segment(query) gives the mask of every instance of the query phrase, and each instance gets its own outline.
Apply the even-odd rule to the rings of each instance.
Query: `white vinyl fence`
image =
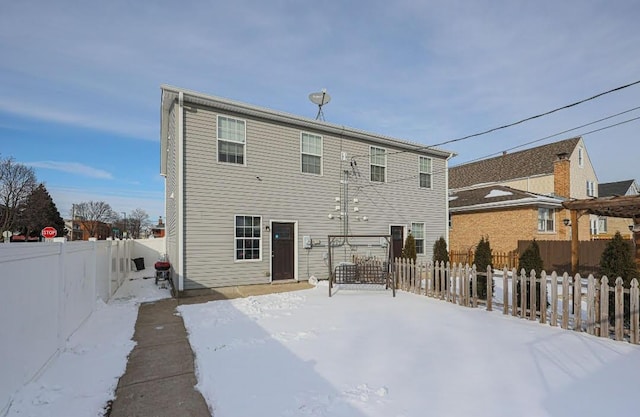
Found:
[[[15,392],[35,377],[64,348],[66,341],[94,311],[98,300],[107,302],[120,286],[131,270],[132,258],[139,256],[151,259],[158,258],[164,239],[156,239],[152,244],[140,243],[146,241],[122,240],[58,242],[0,244],[0,417],[6,411]],[[153,257],[151,249],[156,247],[160,247]]]

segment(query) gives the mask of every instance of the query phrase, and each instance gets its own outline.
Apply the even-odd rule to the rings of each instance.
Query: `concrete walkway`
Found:
[[[137,343],[129,356],[125,374],[120,378],[110,413],[110,417],[211,417],[210,412],[204,398],[194,387],[197,382],[194,371],[194,358],[182,317],[176,314],[176,306],[183,304],[203,303],[214,300],[228,299],[311,288],[307,282],[292,282],[280,284],[270,284],[220,288],[215,290],[202,290],[186,292],[185,297],[142,304],[139,309],[135,328],[134,339]]]

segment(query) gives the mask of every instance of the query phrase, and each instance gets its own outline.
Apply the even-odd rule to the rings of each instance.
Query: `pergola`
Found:
[[[633,219],[633,240],[635,244],[635,263],[640,265],[640,242],[638,241],[640,236],[640,195],[634,195],[632,196],[615,196],[589,199],[571,200],[562,203],[564,208],[570,210],[572,238],[571,245],[571,258],[572,274],[578,272],[578,218],[584,214],[592,214],[600,216],[612,217],[629,218]]]

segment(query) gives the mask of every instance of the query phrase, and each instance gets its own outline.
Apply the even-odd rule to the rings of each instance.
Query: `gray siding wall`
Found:
[[[177,103],[174,103],[169,113],[167,148],[167,169],[165,182],[166,188],[165,203],[166,207],[165,230],[167,253],[168,258],[174,267],[177,265],[178,257],[178,248],[177,241],[178,237],[177,222],[177,217],[178,211],[176,205],[176,196],[178,192],[177,183],[177,138],[178,134],[176,116]],[[174,270],[173,276],[174,284],[174,288],[178,288],[177,275]]]
[[[390,224],[410,226],[411,222],[425,222],[425,258],[431,259],[433,243],[441,236],[445,236],[447,224],[445,174],[445,159],[433,156],[433,189],[419,188],[419,153],[394,153],[395,149],[387,147],[387,184],[369,182],[369,143],[352,139],[326,135],[319,131],[305,131],[323,136],[323,175],[301,173],[300,136],[302,128],[222,112],[220,114],[246,120],[246,166],[217,162],[216,109],[185,103],[184,117],[185,129],[185,190],[185,289],[271,282],[270,248],[270,233],[264,230],[270,221],[297,221],[297,280],[305,280],[312,275],[322,279],[327,277],[326,253],[327,234],[341,234],[341,221],[328,219],[328,213],[334,213],[335,199],[340,193],[341,152],[346,152],[348,157],[342,168],[346,168],[350,158],[354,156],[362,176],[349,185],[351,199],[358,197],[359,215],[369,217],[369,222],[356,221],[352,212],[349,233],[354,234],[388,234]],[[261,260],[234,261],[234,215],[262,216]],[[306,235],[321,241],[321,246],[303,250],[302,237]]]

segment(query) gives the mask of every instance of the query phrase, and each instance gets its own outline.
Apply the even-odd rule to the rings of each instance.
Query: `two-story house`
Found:
[[[481,237],[488,237],[494,251],[507,252],[516,249],[518,240],[570,240],[569,213],[562,208],[562,201],[569,199],[583,199],[597,196],[598,181],[582,138],[576,137],[540,146],[450,168],[450,249],[458,251],[468,251],[476,246]],[[590,233],[597,230],[598,216],[585,215],[579,219],[579,235],[581,239],[589,239]]]
[[[328,277],[328,235],[388,234],[393,236],[393,246],[403,241],[410,231],[415,238],[419,258],[431,259],[433,243],[441,236],[447,237],[447,182],[448,162],[453,153],[346,127],[165,85],[162,89],[161,120],[161,172],[166,182],[166,253],[172,265],[175,286],[178,291],[289,280],[305,280],[312,276],[320,279]],[[368,248],[353,246],[343,251],[345,255],[357,253],[367,255]]]
[[[632,230],[634,222],[632,218],[624,218],[600,216],[598,219],[598,226],[596,231],[598,239],[611,239],[616,232],[620,232],[622,236],[628,236],[631,238],[633,234]],[[616,182],[604,183],[599,184],[598,189],[598,197],[632,196],[640,194],[640,188],[634,179]]]

